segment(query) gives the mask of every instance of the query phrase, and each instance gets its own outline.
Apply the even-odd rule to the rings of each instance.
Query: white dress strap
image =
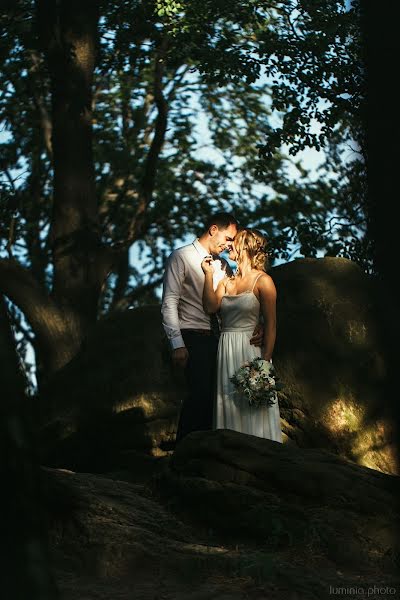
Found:
[[[253,285],[251,290],[253,293],[256,284],[258,280],[263,274],[264,273],[259,273],[255,279],[253,283]]]

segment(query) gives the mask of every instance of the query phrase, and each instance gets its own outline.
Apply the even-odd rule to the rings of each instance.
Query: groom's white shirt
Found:
[[[204,282],[204,273],[200,265],[204,258],[209,255],[197,238],[192,243],[177,249],[173,251],[168,260],[164,277],[162,304],[161,310],[162,314],[163,327],[173,349],[185,346],[180,329],[211,329],[210,316],[204,312],[202,301]],[[214,260],[214,290],[225,275],[225,271],[221,260]]]

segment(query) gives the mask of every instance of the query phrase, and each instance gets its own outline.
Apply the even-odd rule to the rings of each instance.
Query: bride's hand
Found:
[[[201,264],[201,267],[203,271],[205,274],[210,273],[214,274],[214,268],[212,264],[213,263],[213,259],[212,256],[206,256],[203,260]]]

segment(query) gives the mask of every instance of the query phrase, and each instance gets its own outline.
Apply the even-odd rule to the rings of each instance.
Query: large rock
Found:
[[[117,467],[136,467],[140,456],[147,455],[156,459],[169,453],[174,444],[177,417],[184,386],[182,376],[171,368],[167,343],[161,333],[160,306],[147,306],[113,315],[100,321],[81,353],[55,377],[43,394],[39,437],[42,459],[46,465],[101,472]],[[145,468],[150,467],[148,460]]]
[[[378,300],[373,281],[353,262],[338,258],[301,259],[273,268],[271,272],[278,288],[278,332],[274,362],[284,386],[280,399],[282,426],[285,442],[299,446],[324,448],[366,466],[388,473],[399,473],[395,455],[394,432],[390,410],[383,393],[385,380],[385,353],[380,337]],[[184,390],[182,378],[172,372],[166,343],[162,331],[159,306],[147,306],[114,315],[100,321],[81,354],[57,376],[47,391],[47,406],[42,417],[41,438],[44,462],[49,465],[102,472],[116,468],[136,468],[145,453],[150,461],[169,453],[174,445],[177,417]]]
[[[323,447],[364,465],[389,473],[400,473],[396,453],[393,408],[384,396],[385,380],[385,350],[382,344],[380,325],[380,305],[374,283],[354,262],[341,258],[319,259],[300,259],[274,268],[271,273],[278,289],[278,328],[274,362],[284,384],[284,390],[280,398],[282,426],[288,438],[303,447]]]
[[[372,590],[373,586],[390,588],[387,598],[400,585],[396,576],[398,556],[396,499],[399,489],[399,478],[362,467],[323,451],[299,448],[228,431],[195,432],[181,442],[172,458],[167,459],[164,470],[146,487],[90,474],[48,470],[44,473],[50,545],[60,590],[65,600],[89,600],[175,598],[179,600],[206,600],[210,598],[241,600],[245,598],[281,600],[293,599],[328,600],[337,587]],[[367,593],[370,598],[383,597],[376,593]]]
[[[180,514],[185,514],[195,522],[204,524],[231,540],[257,540],[271,550],[284,553],[290,548],[306,554],[323,556],[339,566],[350,570],[356,566],[362,571],[375,567],[384,572],[395,573],[399,557],[399,506],[400,478],[361,466],[323,450],[299,448],[227,430],[195,432],[186,437],[178,446],[167,467],[154,479],[156,488]]]

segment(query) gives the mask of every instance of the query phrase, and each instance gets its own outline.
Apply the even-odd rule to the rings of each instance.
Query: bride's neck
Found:
[[[251,261],[247,259],[249,258],[245,255],[244,259],[239,266],[239,272],[238,274],[240,278],[243,278],[250,274],[252,270]]]

